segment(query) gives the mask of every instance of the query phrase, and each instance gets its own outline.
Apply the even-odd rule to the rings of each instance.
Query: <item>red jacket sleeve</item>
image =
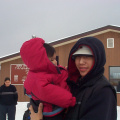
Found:
[[[61,107],[66,108],[70,106],[74,106],[76,102],[76,98],[72,96],[72,94],[67,90],[56,85],[52,84],[47,81],[47,79],[43,79],[39,80],[37,83],[37,80],[35,84],[32,92],[41,100],[45,102],[47,102]]]

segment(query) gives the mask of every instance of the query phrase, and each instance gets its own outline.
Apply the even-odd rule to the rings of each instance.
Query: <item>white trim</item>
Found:
[[[11,79],[11,66],[14,65],[23,65],[27,66],[24,64],[10,64],[10,81]],[[24,85],[24,83],[22,84],[11,84],[14,85]]]
[[[0,60],[0,64],[14,60],[21,58],[20,54],[19,56],[14,57],[1,61]]]
[[[16,52],[15,52],[2,56],[0,56],[0,58],[6,57],[14,54],[20,53],[20,51]]]
[[[90,34],[85,36],[79,37],[75,39],[64,42],[54,45],[53,46],[53,47],[57,47],[71,43],[75,42],[79,39],[83,37],[86,37],[99,35],[104,33],[112,31],[110,32],[113,32],[120,33],[120,31],[119,30],[107,29],[102,31],[101,31],[93,33],[94,34]],[[0,65],[1,64],[5,62],[7,62],[21,58],[20,54],[19,56],[14,57],[12,58],[8,58],[10,59],[0,61]],[[49,43],[56,42],[62,39],[57,39],[59,40],[54,40],[50,42],[47,43]],[[5,57],[12,55],[13,54],[8,54],[10,55],[4,56]],[[64,39],[69,38],[69,36],[68,37],[62,38]],[[0,58],[4,58],[3,57],[2,55]],[[70,37],[74,37],[72,36],[70,36]],[[15,52],[18,53],[20,52]],[[88,32],[90,32],[89,30]],[[86,33],[85,31],[84,33]],[[75,36],[77,35],[73,35]],[[114,26],[115,26],[115,25],[114,24]],[[82,34],[82,33],[81,32],[81,34]]]
[[[79,37],[75,39],[64,42],[54,45],[53,46],[53,47],[57,47],[71,43],[78,41],[80,38],[92,36],[96,36],[104,33],[111,32],[115,32],[120,33],[120,31],[116,30],[109,29],[105,30],[91,34],[85,36]],[[57,42],[55,41],[54,41],[52,42]],[[58,39],[58,41],[59,41],[59,40]],[[51,42],[50,41],[50,43],[51,43]]]
[[[114,48],[114,38],[107,38],[107,48]],[[108,46],[111,44],[113,46]]]

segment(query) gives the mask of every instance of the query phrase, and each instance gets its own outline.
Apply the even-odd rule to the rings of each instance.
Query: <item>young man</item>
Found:
[[[3,84],[0,88],[0,120],[6,120],[6,115],[8,112],[8,120],[15,120],[16,105],[17,104],[18,96],[17,91],[15,87],[16,86],[11,85],[10,82],[10,78],[8,77],[6,77],[4,81],[4,86]]]
[[[68,63],[68,70],[69,76],[70,78],[68,82],[70,85],[72,94],[76,97],[77,101],[77,103],[75,107],[69,108],[68,112],[66,116],[65,120],[116,120],[117,118],[117,112],[116,105],[117,107],[116,97],[116,93],[114,88],[105,77],[104,74],[104,66],[106,62],[106,58],[104,46],[102,42],[98,39],[93,37],[84,37],[86,38],[82,38],[79,40],[77,42],[73,47],[70,52]]]

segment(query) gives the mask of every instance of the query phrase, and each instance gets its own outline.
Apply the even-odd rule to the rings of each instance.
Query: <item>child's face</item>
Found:
[[[51,62],[56,66],[57,66],[56,55],[56,53],[53,53],[55,54],[51,57],[48,57]]]

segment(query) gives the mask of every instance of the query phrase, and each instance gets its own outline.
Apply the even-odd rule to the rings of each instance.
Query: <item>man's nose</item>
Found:
[[[84,64],[85,62],[84,58],[82,56],[79,61],[80,64]]]

